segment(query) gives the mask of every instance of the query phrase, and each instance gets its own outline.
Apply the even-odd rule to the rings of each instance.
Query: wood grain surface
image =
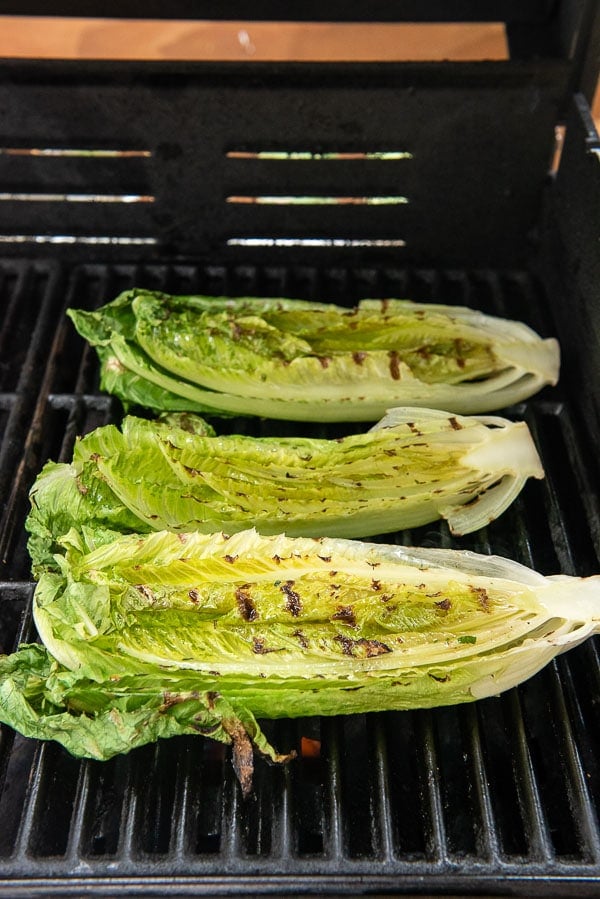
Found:
[[[181,21],[0,16],[0,57],[89,59],[254,60],[342,61],[451,59],[456,60],[505,59],[507,51],[503,26],[499,24],[390,24]],[[597,91],[593,110],[596,120],[600,125],[600,91]]]
[[[440,25],[325,23],[303,23],[127,20],[0,17],[0,56],[33,56],[79,58],[117,58],[152,59],[365,60],[506,58],[506,46],[502,26],[497,24],[468,26],[458,24]]]

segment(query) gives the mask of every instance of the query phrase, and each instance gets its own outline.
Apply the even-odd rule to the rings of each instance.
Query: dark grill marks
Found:
[[[302,603],[299,594],[292,589],[295,583],[293,580],[290,580],[281,585],[280,589],[284,594],[286,598],[285,603],[287,609],[293,617],[298,617],[302,608]]]
[[[483,611],[489,611],[490,605],[490,599],[489,595],[484,587],[477,587],[472,584],[470,588],[473,593],[477,594],[479,604]]]
[[[337,611],[331,616],[333,621],[339,621],[353,628],[355,628],[357,624],[353,606],[346,605],[348,606],[338,606]]]
[[[366,658],[374,657],[391,652],[391,648],[385,644],[377,640],[364,638],[354,639],[342,634],[337,634],[334,639],[341,647],[344,654],[351,657]]]
[[[151,603],[155,602],[155,597],[153,592],[147,585],[143,584],[139,584],[134,586],[138,593]]]
[[[301,647],[304,649],[308,648],[309,642],[307,638],[303,632],[299,629],[293,632],[293,636],[296,637]]]
[[[239,324],[234,320],[229,320],[229,326],[230,324],[232,334],[231,335],[233,340],[239,341],[242,336],[243,332]]]
[[[267,647],[265,644],[264,638],[254,637],[252,643],[252,651],[256,654],[265,654],[276,651],[275,649]]]
[[[258,613],[251,597],[248,591],[250,585],[243,585],[235,589],[235,597],[241,617],[246,621],[254,621],[258,617]]]
[[[390,374],[393,380],[400,380],[400,361],[398,353],[395,351],[390,351],[388,355],[389,355],[389,366]]]
[[[457,359],[456,359],[458,367],[462,369],[466,366],[466,362],[463,354],[465,350],[463,338],[455,338],[454,342]]]

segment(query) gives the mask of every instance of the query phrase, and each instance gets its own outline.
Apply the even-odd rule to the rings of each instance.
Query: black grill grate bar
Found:
[[[584,472],[580,447],[586,444],[581,439],[578,446],[576,433],[567,408],[559,404],[545,404],[540,402],[536,412],[527,419],[539,450],[545,474],[542,484],[549,535],[557,558],[557,563],[563,573],[583,575],[597,571],[599,562],[598,549],[599,534],[597,520],[598,488]],[[596,530],[596,548],[593,538]],[[595,464],[589,470],[595,470]],[[588,527],[588,515],[591,527]]]
[[[490,311],[497,315],[511,319],[524,321],[542,336],[548,336],[556,333],[548,306],[542,295],[543,289],[538,280],[533,276],[520,270],[508,270],[500,272],[492,270],[486,270],[484,274],[485,287],[490,290],[493,307]]]
[[[189,855],[192,841],[190,837],[193,827],[193,814],[191,790],[192,779],[194,775],[193,762],[194,756],[188,751],[179,756],[178,765],[178,776],[176,780],[176,788],[173,807],[173,814],[170,841],[170,854],[179,862]]]
[[[325,853],[328,858],[337,859],[342,858],[345,854],[345,850],[343,830],[343,816],[340,796],[343,796],[340,750],[341,741],[340,736],[340,723],[334,719],[328,719],[323,726],[324,736],[328,749],[327,804],[327,828],[324,837],[324,845]]]
[[[560,415],[561,435],[565,444],[565,451],[568,458],[570,475],[577,486],[577,495],[582,504],[586,517],[586,533],[592,538],[596,553],[595,566],[600,562],[600,484],[597,477],[597,459],[594,453],[590,448],[594,445],[589,436],[582,428],[577,427],[570,412],[569,406],[565,404],[560,409]],[[540,411],[551,410],[550,404],[546,405],[541,404]],[[563,503],[563,514],[567,504]]]
[[[600,718],[600,710],[598,706],[598,696],[600,696],[600,640],[597,636],[587,641],[580,649],[576,661],[582,663],[579,669],[579,678],[575,677],[573,658],[564,657],[560,662],[566,697],[576,732],[582,765],[585,772],[585,781],[592,796],[597,796],[600,779],[600,759],[594,744],[588,736],[598,734],[598,722]],[[596,830],[598,827],[598,809],[596,801]]]
[[[125,864],[131,862],[135,855],[135,844],[137,816],[137,792],[133,784],[132,760],[129,756],[124,772],[123,799],[121,819],[121,825],[119,829],[119,842],[117,850],[117,857]]]
[[[589,645],[591,648],[594,656],[595,662],[593,670],[595,681],[598,687],[597,693],[600,694],[600,646],[597,639],[590,641]]]
[[[80,397],[73,397],[74,402],[71,405],[60,448],[58,455],[58,460],[62,462],[67,462],[71,459],[76,438],[82,432],[81,424],[84,419],[85,413],[89,405],[84,402]],[[49,401],[56,409],[55,397],[50,396]]]
[[[12,291],[11,301],[17,309],[27,306],[28,297],[38,291],[36,280],[42,285],[38,315],[27,347],[27,352],[21,366],[16,391],[18,396],[30,397],[36,394],[40,377],[39,373],[44,370],[40,363],[47,358],[47,334],[52,332],[52,318],[56,298],[59,294],[57,288],[61,271],[56,266],[19,266],[16,282]],[[6,332],[11,336],[8,327]]]
[[[0,393],[0,410],[5,411],[10,411],[17,399],[17,394],[13,392]]]
[[[49,394],[48,399],[48,407],[55,411],[61,410],[67,412],[68,415],[56,461],[69,462],[72,457],[74,445],[77,437],[82,435],[87,414],[91,412],[98,413],[104,425],[116,419],[115,410],[116,401],[112,397],[88,395],[73,395]],[[46,411],[40,408],[40,414]]]
[[[45,760],[48,754],[50,743],[41,743],[37,748],[33,762],[26,795],[18,833],[15,843],[14,857],[21,858],[30,856],[31,845],[36,833],[37,824],[39,817],[39,807],[43,791],[42,786],[49,773]]]
[[[292,779],[290,770],[287,766],[282,773],[281,784],[281,791],[277,798],[277,803],[272,802],[270,806],[271,820],[271,849],[270,856],[279,859],[289,859],[293,854],[293,812]]]
[[[479,847],[478,855],[482,856],[495,865],[500,861],[499,842],[492,801],[489,778],[484,759],[477,711],[472,705],[464,710],[467,725],[475,794],[477,798],[482,825],[478,830],[477,836]]]
[[[4,437],[0,444],[0,486],[2,496],[9,496],[11,483],[14,483],[14,472],[20,458],[21,444],[20,437],[26,427],[30,417],[32,397],[35,393],[36,387],[31,378],[21,376],[16,391],[10,395],[11,402],[7,407],[9,411]],[[30,372],[35,368],[35,358],[38,353],[30,346],[27,356],[26,366]],[[24,286],[14,291],[23,299]],[[20,282],[23,286],[26,279],[21,276]]]
[[[51,330],[51,320],[58,279],[57,268],[40,270],[39,275],[46,275],[40,310],[20,373],[13,401],[10,406],[4,436],[0,444],[0,496],[7,497],[4,509],[3,520],[0,524],[0,562],[7,558],[18,516],[14,511],[28,453],[23,453],[22,436],[27,430],[32,415],[40,379],[39,371],[43,369],[42,360],[46,360],[45,337]],[[20,268],[14,291],[15,302],[25,305],[27,292],[32,289],[30,282],[36,273],[36,269]],[[31,441],[32,432],[27,435]]]
[[[32,608],[32,604],[34,589],[34,584],[30,583],[16,582],[10,584],[10,589],[22,592],[26,597],[25,610],[19,628],[15,642],[15,648],[22,643],[31,642],[35,639],[35,628],[33,620]],[[0,585],[0,595],[4,594],[4,590],[2,585]]]
[[[109,396],[100,396],[92,394],[62,394],[52,393],[48,395],[48,403],[55,409],[60,409],[71,412],[75,410],[76,412],[86,411],[89,409],[105,412],[107,415],[112,413],[114,406],[114,398]]]
[[[554,851],[547,823],[543,804],[528,743],[518,689],[509,692],[506,696],[506,701],[509,708],[511,729],[516,749],[515,767],[516,781],[529,848],[530,857],[537,861],[551,863],[554,859]]]
[[[568,668],[568,662],[564,659],[564,666],[558,665],[561,660],[557,660],[552,664],[553,674],[553,700],[557,713],[556,720],[562,752],[568,768],[569,774],[567,781],[571,795],[570,799],[574,809],[573,817],[579,830],[579,837],[583,844],[583,849],[587,856],[597,864],[600,860],[600,833],[593,802],[590,797],[580,756],[571,725],[561,676]]]
[[[528,324],[535,330],[542,335],[556,334],[556,330],[553,325],[549,304],[543,299],[543,289],[539,281],[530,275],[521,271],[512,273],[505,283],[504,295],[516,294],[506,308],[508,317],[521,320],[526,313],[528,320]]]
[[[494,305],[494,313],[505,318],[508,314],[506,293],[500,278],[497,272],[488,272],[486,280],[487,280]],[[523,309],[527,308],[524,303]]]
[[[587,642],[587,648],[592,660],[592,661],[586,670],[586,674],[589,679],[593,697],[600,696],[600,640],[596,637]],[[568,666],[569,678],[571,677],[570,668]],[[572,690],[573,695],[577,695],[574,688]]]
[[[21,594],[29,595],[32,588],[32,582],[29,580],[12,580],[8,581],[0,581],[0,592],[6,591],[16,598]]]
[[[564,529],[563,514],[567,510],[561,507],[560,498],[555,480],[551,475],[550,467],[553,462],[553,458],[558,449],[557,445],[552,445],[547,453],[546,441],[547,427],[545,416],[535,413],[527,417],[527,422],[538,450],[544,471],[544,477],[540,484],[543,497],[543,516],[540,516],[548,530],[547,543],[555,551],[560,570],[564,573],[574,573],[573,545]],[[534,568],[538,567],[534,554],[532,553],[529,564]],[[562,440],[561,434],[558,440]]]
[[[68,839],[65,854],[66,860],[70,863],[76,865],[83,854],[82,839],[86,814],[86,809],[90,792],[90,761],[82,760],[79,767],[78,778]]]
[[[381,848],[381,855],[384,862],[392,860],[394,856],[394,846],[390,797],[389,771],[387,745],[381,716],[376,716],[374,725],[375,733],[375,755],[374,760],[375,770],[375,788],[378,806],[377,827]]]
[[[14,265],[3,268],[0,278],[0,293],[4,294],[5,291],[10,291],[8,301],[4,303],[3,314],[0,323],[0,353],[4,359],[8,356],[8,346],[13,334],[13,327],[18,318],[31,273],[30,267],[26,264],[17,266],[16,271]]]
[[[535,568],[536,564],[528,527],[526,513],[527,507],[521,494],[513,505],[513,509],[516,513],[514,517],[514,526],[515,541],[521,554],[520,561],[527,566]],[[539,454],[543,453],[543,444],[541,438],[541,417],[538,411],[527,404],[521,417],[528,427]],[[547,488],[547,479],[545,475],[541,483],[544,492]]]
[[[230,765],[226,765],[225,770],[225,779],[223,795],[223,809],[221,829],[221,857],[226,861],[239,858],[243,855],[242,830],[238,823],[241,819],[240,797],[239,788]]]
[[[426,787],[429,812],[428,819],[429,831],[426,835],[427,850],[432,861],[438,865],[445,865],[449,858],[440,773],[436,751],[431,712],[427,710],[418,716],[418,726],[420,749],[426,780]]]
[[[84,393],[88,387],[87,372],[96,365],[96,350],[85,340],[80,360],[75,383],[75,391],[77,395]],[[95,285],[101,304],[110,299],[111,269],[107,267],[101,267],[97,275],[98,279]],[[79,269],[75,278],[69,300],[68,307],[78,307],[82,304],[78,298],[78,289],[85,295],[86,290],[85,277],[86,273],[85,269]],[[71,324],[64,323],[62,328],[71,327]]]

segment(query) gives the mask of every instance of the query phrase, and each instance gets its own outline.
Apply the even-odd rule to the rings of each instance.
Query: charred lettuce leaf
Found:
[[[0,720],[30,737],[57,740],[75,755],[103,759],[157,739],[183,734],[200,734],[233,745],[233,760],[245,794],[250,791],[255,752],[275,762],[287,761],[268,741],[256,720],[433,707],[467,702],[499,693],[531,677],[559,653],[575,646],[600,629],[600,578],[544,577],[507,559],[451,550],[419,549],[330,538],[309,539],[259,535],[252,529],[232,536],[160,533],[106,536],[86,527],[63,536],[57,571],[42,573],[34,597],[34,619],[44,646],[26,645],[0,660]]]
[[[461,702],[496,693],[527,678],[559,652],[592,634],[599,626],[599,578],[545,577],[508,560],[459,551],[414,549],[330,538],[310,539],[259,535],[252,529],[233,536],[168,533],[122,536],[100,546],[86,530],[67,534],[61,574],[42,577],[35,596],[34,618],[46,648],[64,666],[97,681],[143,673],[192,678],[198,691],[217,691],[237,708],[245,707],[258,717],[270,718],[421,707]]]
[[[48,463],[31,490],[31,511],[27,523],[30,534],[29,549],[36,569],[54,565],[54,554],[61,551],[56,540],[72,527],[121,532],[163,530],[233,533],[253,526],[264,535],[284,532],[290,536],[325,536],[362,537],[418,526],[444,517],[454,533],[468,533],[498,517],[516,497],[529,477],[543,478],[543,470],[527,424],[496,417],[469,417],[416,408],[393,409],[372,430],[335,439],[293,437],[264,438],[235,435],[218,436],[197,415],[173,416],[159,422],[128,416],[120,428],[110,425],[95,430],[77,442],[71,463]]]
[[[364,300],[353,309],[302,300],[176,296],[133,288],[95,312],[73,309],[67,311],[80,334],[99,351],[103,388],[119,397],[127,407],[138,404],[157,411],[188,410],[202,413],[255,415],[294,420],[333,421],[375,421],[391,406],[408,405],[442,409],[465,414],[495,410],[520,401],[558,379],[559,351],[555,339],[543,340],[527,326],[461,307],[396,300]]]

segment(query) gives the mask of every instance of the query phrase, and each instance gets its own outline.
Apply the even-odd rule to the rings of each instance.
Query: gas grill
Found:
[[[546,573],[587,575],[600,572],[600,471],[596,452],[600,433],[600,145],[588,110],[600,53],[600,15],[596,2],[400,0],[393,4],[344,4],[346,19],[504,20],[511,54],[507,62],[362,64],[209,64],[2,61],[0,73],[0,652],[36,638],[29,608],[33,591],[24,528],[29,488],[46,459],[68,460],[76,436],[122,417],[120,403],[99,391],[97,362],[64,315],[66,307],[96,308],[132,285],[178,293],[301,297],[350,305],[363,297],[399,297],[466,305],[526,322],[545,336],[559,336],[563,357],[561,384],[506,412],[529,423],[546,470],[545,481],[530,482],[510,510],[483,530],[459,540],[438,523],[381,539],[407,544],[464,548],[507,556]],[[597,896],[600,892],[600,644],[594,638],[502,696],[448,709],[263,723],[268,736],[281,751],[320,746],[281,769],[257,763],[252,797],[243,800],[227,749],[202,738],[173,738],[103,763],[73,758],[54,743],[40,744],[0,726],[0,896],[305,894]],[[338,434],[339,427],[239,419],[216,423],[221,430],[255,434]],[[205,17],[244,17],[240,4],[202,4]],[[61,3],[52,12],[94,14],[93,5]],[[277,19],[276,3],[261,2],[253,15]],[[170,16],[199,15],[182,2],[170,4]],[[323,18],[323,10],[306,3],[302,17]],[[25,3],[18,12],[45,13],[38,3]],[[118,15],[140,15],[126,1]],[[146,15],[165,15],[147,3]]]

